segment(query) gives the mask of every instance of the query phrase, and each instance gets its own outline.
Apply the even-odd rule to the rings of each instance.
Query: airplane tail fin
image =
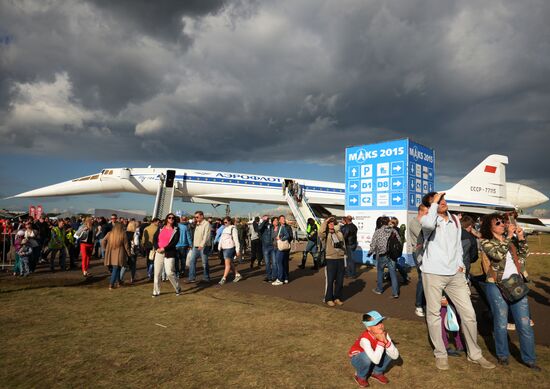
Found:
[[[507,200],[506,187],[506,173],[505,169],[508,162],[508,157],[500,155],[490,155],[478,165],[460,181],[448,191],[448,198],[451,198],[481,206],[498,206],[509,207],[510,205]]]

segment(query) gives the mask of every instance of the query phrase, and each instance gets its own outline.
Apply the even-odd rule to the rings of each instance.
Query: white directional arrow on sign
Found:
[[[394,182],[394,186],[396,187],[400,187],[402,183],[400,182],[402,181],[397,180],[395,181]]]
[[[355,189],[357,189],[358,185],[355,183],[354,183],[350,185],[350,188]]]
[[[350,201],[350,202],[354,204],[358,201],[357,198],[353,197],[355,198],[351,198]]]
[[[401,201],[401,197],[397,196],[393,197],[393,199],[395,202],[399,202]]]
[[[400,165],[395,165],[393,168],[394,171],[400,172],[402,169]]]
[[[357,170],[356,168],[352,168],[351,173],[352,171],[352,176],[356,176],[357,174]]]

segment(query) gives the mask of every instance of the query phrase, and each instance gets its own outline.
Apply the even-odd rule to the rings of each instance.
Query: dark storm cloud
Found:
[[[126,21],[130,27],[141,33],[146,33],[163,40],[172,41],[176,42],[186,38],[182,33],[183,24],[182,19],[183,16],[199,17],[211,13],[215,13],[221,9],[225,1],[221,0],[162,0],[158,1],[138,0],[122,0],[118,1],[102,0],[89,0],[89,3],[96,5],[103,11],[112,15],[118,21]]]
[[[10,147],[38,154],[68,149],[73,155],[109,159],[115,155],[152,163],[164,161],[231,160],[262,161],[297,160],[342,163],[344,146],[407,137],[437,149],[438,172],[452,183],[492,152],[510,156],[509,179],[536,183],[535,187],[550,193],[550,174],[542,161],[547,152],[550,115],[550,28],[546,18],[550,13],[550,3],[542,0],[515,1],[350,1],[343,3],[331,1],[230,2],[212,1],[161,2],[92,0],[56,4],[3,2],[0,9],[0,24],[14,40],[0,46],[0,96],[5,97],[0,132]]]

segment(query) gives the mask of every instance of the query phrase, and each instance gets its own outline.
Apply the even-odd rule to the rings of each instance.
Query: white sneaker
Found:
[[[284,283],[277,279],[276,281],[272,282],[272,285],[275,286],[279,286],[284,284]]]
[[[242,279],[242,275],[241,274],[237,274],[234,279],[233,281],[234,283],[238,282]]]
[[[226,280],[227,279],[223,278],[219,281],[219,285],[224,285],[226,281]]]
[[[415,310],[415,314],[420,317],[425,317],[425,315],[424,311],[422,307],[416,307]]]

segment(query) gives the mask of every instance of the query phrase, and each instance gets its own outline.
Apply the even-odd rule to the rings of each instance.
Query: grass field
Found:
[[[108,291],[104,281],[87,284],[40,278],[17,280],[6,277],[0,278],[0,327],[4,333],[1,350],[0,388],[63,387],[216,388],[226,387],[247,388],[357,388],[352,379],[353,371],[347,356],[348,348],[363,329],[359,314],[271,297],[235,292],[217,287],[190,290],[177,298],[166,285],[159,299],[150,298],[150,283]],[[537,346],[538,362],[545,371],[537,374],[522,366],[514,356],[509,367],[487,371],[466,361],[466,357],[450,358],[451,371],[436,371],[424,323],[390,318],[385,324],[400,351],[402,359],[387,374],[392,386],[413,388],[456,387],[518,388],[528,385],[535,388],[550,388],[550,347]],[[530,271],[540,277],[548,259],[531,259]],[[487,350],[485,341],[480,337],[479,342],[489,360],[495,359]],[[370,380],[372,386],[381,385]]]
[[[0,385],[5,388],[28,387],[184,387],[188,388],[257,387],[351,388],[356,386],[351,377],[353,372],[346,355],[348,348],[362,329],[358,314],[256,295],[248,295],[212,288],[176,297],[172,292],[154,300],[149,297],[149,285],[110,291],[96,287],[41,287],[34,289],[3,289],[0,298],[2,309],[0,324],[4,335],[0,355],[2,362]],[[451,370],[447,372],[436,371],[433,365],[433,356],[427,342],[425,325],[417,322],[389,319],[387,327],[402,355],[402,360],[387,374],[393,384],[404,387],[436,387],[445,382],[447,387],[480,387],[521,387],[527,382],[538,388],[550,386],[550,350],[545,347],[537,347],[540,365],[546,369],[543,373],[534,373],[513,360],[509,368],[485,371],[462,358],[450,359]]]

